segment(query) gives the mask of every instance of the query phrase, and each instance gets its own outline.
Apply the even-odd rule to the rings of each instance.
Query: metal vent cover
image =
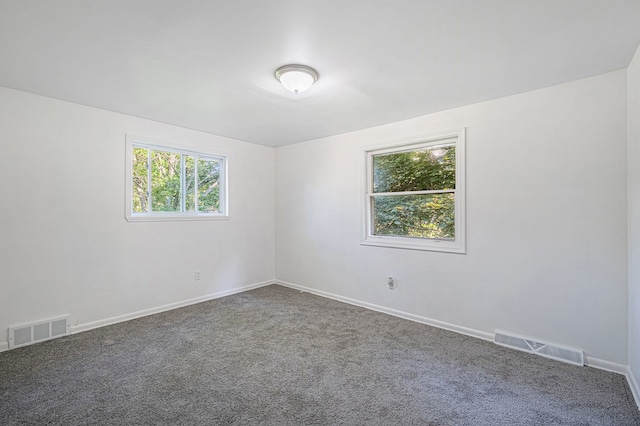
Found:
[[[494,343],[498,345],[530,353],[542,356],[548,358],[580,366],[584,366],[584,356],[583,351],[578,349],[537,341],[530,338],[519,336],[496,330],[494,331]]]
[[[69,315],[61,317],[39,321],[31,323],[9,327],[9,349],[13,349],[18,347],[25,346],[63,336],[70,334],[69,321]]]

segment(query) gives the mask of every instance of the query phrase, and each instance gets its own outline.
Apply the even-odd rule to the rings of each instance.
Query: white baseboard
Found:
[[[71,334],[75,334],[81,332],[122,322],[182,307],[207,301],[242,292],[274,284],[274,280],[270,280],[252,284],[245,286],[219,292],[161,306],[142,310],[135,312],[73,326],[71,326]]]
[[[8,350],[8,341],[2,341],[4,342],[0,342],[0,352],[2,352]]]
[[[585,355],[584,358],[585,365],[590,367],[599,369],[620,374],[626,375],[627,370],[627,366],[622,364],[612,362],[604,360],[587,355]]]
[[[637,406],[640,410],[640,388],[637,381],[634,373],[630,366],[628,367],[626,373],[627,382],[628,382]]]
[[[393,309],[350,298],[288,282],[276,279],[275,284],[310,293],[320,296],[343,302],[399,317],[461,334],[486,340],[493,341],[494,334],[461,326]],[[591,367],[620,374],[627,375],[627,366],[596,358],[585,355],[585,365]]]
[[[310,293],[342,302],[366,308],[372,310],[388,314],[405,319],[429,325],[461,334],[486,340],[493,341],[493,334],[429,318],[397,310],[342,296],[319,290],[280,280],[276,280],[275,284]]]

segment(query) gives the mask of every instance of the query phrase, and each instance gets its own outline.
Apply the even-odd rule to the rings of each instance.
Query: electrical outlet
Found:
[[[394,290],[396,286],[393,278],[392,277],[388,277],[388,286],[389,290]]]
[[[195,280],[200,280],[201,278],[201,274],[200,270],[196,270],[195,273]]]

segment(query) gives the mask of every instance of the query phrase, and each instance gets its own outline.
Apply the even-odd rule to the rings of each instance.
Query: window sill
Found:
[[[128,222],[161,222],[184,221],[212,221],[229,220],[231,216],[225,215],[203,214],[182,214],[178,215],[168,214],[154,214],[152,215],[144,214],[138,215],[126,215],[125,218]]]
[[[370,236],[361,241],[361,245],[376,246],[381,247],[428,251],[443,252],[459,254],[466,254],[466,249],[460,242],[456,241],[411,238],[393,237],[384,237]]]

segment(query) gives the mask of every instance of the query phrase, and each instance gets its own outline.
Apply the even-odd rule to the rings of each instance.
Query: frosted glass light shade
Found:
[[[275,71],[275,76],[287,90],[297,94],[306,90],[318,79],[318,73],[313,69],[309,67],[301,65],[286,65]]]
[[[302,92],[308,89],[314,82],[313,77],[306,73],[298,71],[290,71],[281,75],[280,80],[281,84],[288,90],[292,92],[297,93]]]

